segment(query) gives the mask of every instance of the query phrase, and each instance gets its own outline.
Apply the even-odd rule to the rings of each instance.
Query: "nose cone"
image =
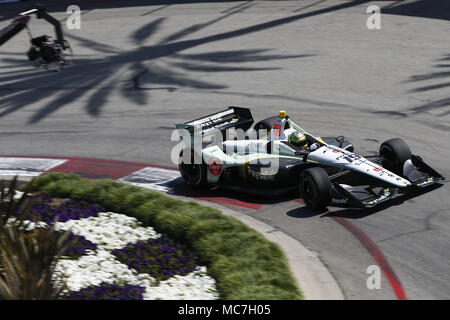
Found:
[[[398,176],[396,176],[397,178],[395,180],[395,184],[394,182],[390,182],[396,185],[398,187],[407,187],[411,185],[411,184],[412,183],[407,180]],[[393,178],[392,180],[394,180]]]

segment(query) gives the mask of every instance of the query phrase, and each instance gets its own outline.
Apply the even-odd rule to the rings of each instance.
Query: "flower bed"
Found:
[[[235,219],[224,215],[218,210],[192,202],[183,201],[171,198],[155,191],[132,186],[111,180],[86,180],[75,175],[63,173],[48,173],[33,180],[31,186],[34,191],[44,192],[56,197],[76,199],[81,201],[94,202],[102,206],[108,211],[118,212],[137,219],[144,226],[151,226],[158,232],[163,234],[195,251],[204,266],[184,276],[176,275],[160,282],[158,286],[152,288],[152,297],[164,296],[166,291],[177,292],[177,300],[185,294],[182,288],[189,288],[189,282],[197,281],[199,277],[206,283],[206,279],[215,280],[220,299],[246,300],[255,299],[265,300],[274,299],[282,300],[291,299],[301,299],[302,295],[289,269],[286,257],[279,247],[266,239],[262,235]],[[101,250],[105,256],[93,255],[84,256],[79,259],[97,259],[97,263],[104,262],[107,266],[113,262],[122,265],[113,254],[114,250],[126,247],[126,245],[110,250]],[[147,277],[139,283],[130,283],[134,285],[142,286]],[[193,288],[189,293],[196,292],[197,288]],[[87,235],[83,234],[87,240],[92,241]],[[136,239],[133,243],[137,242],[146,239]],[[211,278],[205,278],[206,271]],[[101,279],[96,285],[97,287],[102,283]],[[130,270],[128,266],[123,270]],[[97,271],[104,271],[101,267]]]
[[[206,274],[206,267],[200,266],[196,255],[177,244],[166,236],[158,233],[151,227],[145,227],[135,218],[121,214],[105,211],[102,207],[82,201],[68,200],[52,206],[53,198],[44,194],[38,196],[32,206],[33,217],[42,219],[36,228],[43,228],[47,224],[53,224],[57,232],[72,231],[65,243],[70,244],[56,265],[53,281],[63,286],[63,298],[68,299],[140,299],[148,300],[159,299],[217,299],[218,295],[214,280]]]

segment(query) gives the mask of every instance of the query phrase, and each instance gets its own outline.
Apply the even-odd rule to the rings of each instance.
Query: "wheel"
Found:
[[[254,126],[254,130],[256,130],[258,139],[263,137],[265,135],[263,135],[260,137],[259,131],[262,130],[266,130],[266,133],[267,135],[272,128],[275,122],[278,118],[278,116],[274,116],[262,120],[255,124]]]
[[[200,188],[207,185],[207,181],[206,177],[207,175],[206,170],[206,166],[203,162],[203,159],[201,164],[194,164],[194,151],[192,150],[190,151],[191,155],[191,159],[190,163],[183,163],[183,149],[180,154],[179,170],[183,179],[184,179],[185,183],[192,187]]]
[[[382,143],[379,150],[379,154],[384,157],[383,166],[387,169],[399,175],[403,175],[403,166],[406,161],[411,158],[412,153],[409,147],[405,141],[399,138],[395,138],[386,141]]]
[[[315,167],[304,170],[301,174],[300,179],[299,186],[301,195],[306,205],[314,209],[318,209],[318,210],[326,208],[329,204],[331,200],[330,193],[331,188],[331,184],[327,172],[323,168],[319,167]]]

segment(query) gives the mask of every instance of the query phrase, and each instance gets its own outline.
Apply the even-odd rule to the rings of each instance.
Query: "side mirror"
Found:
[[[339,147],[342,147],[343,142],[345,141],[345,137],[343,136],[338,136],[336,139],[337,142],[339,142]]]

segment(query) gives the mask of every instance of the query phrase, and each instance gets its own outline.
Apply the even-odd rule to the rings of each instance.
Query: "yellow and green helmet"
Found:
[[[298,147],[303,147],[307,144],[307,140],[305,135],[296,131],[296,132],[291,133],[288,138],[288,142]]]

